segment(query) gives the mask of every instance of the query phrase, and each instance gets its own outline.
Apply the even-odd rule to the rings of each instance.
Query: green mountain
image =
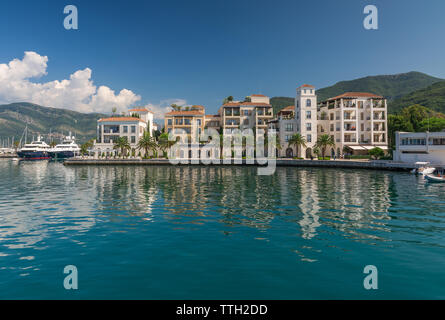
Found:
[[[415,91],[424,89],[438,82],[443,81],[443,79],[436,78],[420,72],[410,72],[406,73],[391,75],[370,76],[353,80],[339,82],[332,86],[316,90],[318,101],[323,101],[327,99],[341,94],[345,92],[368,92],[384,96],[391,102]],[[274,111],[280,109],[284,106],[293,105],[293,98],[277,97],[271,99],[271,103],[274,107]]]
[[[274,116],[278,111],[279,111],[284,108],[295,104],[295,98],[283,97],[274,97],[270,99],[270,103],[273,107]]]
[[[34,135],[40,134],[45,135],[50,132],[67,135],[70,130],[76,137],[78,142],[84,142],[96,136],[97,120],[105,115],[96,113],[86,114],[64,109],[51,108],[29,103],[15,103],[6,105],[0,105],[0,138],[4,140],[13,137],[15,141],[19,140],[23,133],[26,125],[28,122],[28,143]]]
[[[425,88],[435,83],[444,80],[442,79],[436,78],[420,72],[411,72],[402,74],[388,75],[370,76],[358,79],[347,81],[341,81],[332,86],[320,89],[317,92],[318,100],[323,101],[327,99],[341,94],[345,92],[368,92],[384,96],[389,100],[393,100],[401,97],[414,91]]]
[[[390,113],[399,113],[403,108],[414,105],[421,105],[437,112],[445,113],[445,81],[441,81],[425,88],[415,91],[404,96],[389,103],[388,108]]]

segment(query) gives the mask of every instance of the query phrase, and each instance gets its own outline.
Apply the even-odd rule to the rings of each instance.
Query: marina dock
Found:
[[[413,163],[405,163],[390,161],[381,161],[377,160],[373,161],[334,160],[305,160],[283,159],[276,159],[276,167],[315,167],[338,168],[361,169],[387,170],[396,171],[409,171],[417,167]],[[67,166],[96,165],[102,165],[106,166],[115,165],[174,165],[167,159],[68,159],[63,162]],[[263,165],[256,162],[247,162],[246,160],[238,161],[238,163],[225,163],[221,160],[220,164],[209,164],[212,166],[256,166]],[[199,166],[206,165],[197,160],[189,160],[189,163],[180,163],[175,165],[184,166]]]

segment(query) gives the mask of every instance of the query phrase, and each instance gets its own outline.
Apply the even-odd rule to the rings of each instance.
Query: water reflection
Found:
[[[396,228],[405,233],[403,221],[414,220],[426,223],[428,227],[410,225],[406,231],[424,234],[444,227],[428,225],[430,221],[443,221],[442,199],[438,197],[443,191],[443,186],[428,186],[417,178],[408,174],[386,172],[326,169],[278,168],[274,176],[256,176],[256,168],[242,167],[174,167],[170,166],[148,167],[71,167],[45,162],[16,164],[3,161],[0,165],[0,240],[7,248],[21,248],[42,245],[44,239],[54,234],[62,234],[70,231],[86,232],[100,223],[113,223],[123,221],[129,224],[137,224],[135,218],[152,223],[165,223],[173,229],[206,226],[208,232],[222,232],[228,235],[246,228],[258,231],[253,236],[257,239],[266,240],[277,239],[285,235],[308,240],[325,239],[328,235],[337,234],[345,238],[370,244],[396,240],[392,233]],[[419,198],[429,200],[419,204]],[[406,212],[415,212],[407,218]]]

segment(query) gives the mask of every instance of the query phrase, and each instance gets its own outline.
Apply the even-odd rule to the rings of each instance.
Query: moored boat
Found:
[[[43,141],[42,142],[40,136],[39,136],[36,141],[31,142],[30,144],[26,144],[17,152],[17,156],[18,156],[20,160],[46,160],[50,159],[49,151],[50,147],[50,146]]]
[[[62,142],[63,143],[58,144],[53,148],[49,151],[49,154],[52,159],[65,159],[73,157],[79,154],[80,152],[80,147],[75,143],[75,139],[71,134],[65,138]]]
[[[412,170],[412,173],[417,174],[424,175],[424,176],[428,174],[433,174],[436,169],[436,168],[430,166],[430,162],[415,162],[416,168]]]
[[[425,177],[428,181],[433,182],[445,182],[445,177],[443,176],[437,176],[432,174],[429,174],[425,175]]]

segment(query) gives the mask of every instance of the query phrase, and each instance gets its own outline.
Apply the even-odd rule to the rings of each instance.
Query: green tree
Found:
[[[420,131],[423,132],[429,131],[430,132],[439,132],[444,130],[445,128],[445,119],[443,118],[433,117],[431,118],[425,119],[420,122]]]
[[[410,122],[415,132],[419,132],[421,128],[421,124],[420,124],[423,120],[434,116],[435,112],[427,108],[420,105],[416,104],[403,109],[401,114],[404,118]]]
[[[171,108],[175,111],[180,111],[182,107],[176,104],[171,104]]]
[[[227,97],[223,100],[223,104],[226,104],[233,101],[234,100],[233,96],[229,96]]]
[[[88,154],[88,150],[92,148],[94,144],[94,139],[90,139],[90,140],[81,145],[80,149],[80,153],[83,155],[87,155]]]
[[[317,158],[320,154],[320,150],[316,145],[313,149],[313,152],[316,156],[317,154]]]
[[[163,133],[159,136],[158,141],[158,145],[159,149],[163,152],[163,157],[167,158],[167,150],[177,142],[175,141],[169,141],[169,137],[168,133]]]
[[[321,151],[322,155],[323,160],[324,159],[326,150],[326,148],[330,146],[334,147],[335,146],[335,142],[333,137],[327,134],[322,134],[324,135],[319,136],[317,140],[316,145]]]
[[[393,150],[395,146],[395,132],[399,131],[402,132],[413,132],[414,130],[413,126],[410,121],[409,119],[402,115],[389,115],[388,118],[388,129],[389,141],[389,145]]]
[[[131,147],[127,139],[127,137],[119,137],[114,143],[113,149],[116,150],[120,150],[120,154],[124,155],[125,157],[126,151],[131,149]]]
[[[385,155],[384,151],[380,148],[378,147],[376,147],[372,149],[369,152],[369,154],[372,158],[377,159],[378,159],[384,156]]]
[[[144,156],[146,159],[148,156],[149,150],[153,150],[155,154],[156,152],[156,148],[157,150],[158,146],[155,140],[150,134],[148,131],[145,131],[143,135],[140,139],[138,143],[137,147],[139,150],[143,150],[145,151]]]
[[[294,146],[296,147],[296,151],[297,157],[298,157],[300,153],[299,151],[300,147],[306,147],[306,141],[304,137],[299,133],[295,133],[297,134],[293,134],[288,141],[289,148],[290,147]]]
[[[116,106],[115,108],[114,106],[112,109],[112,115],[114,116],[117,110]]]

